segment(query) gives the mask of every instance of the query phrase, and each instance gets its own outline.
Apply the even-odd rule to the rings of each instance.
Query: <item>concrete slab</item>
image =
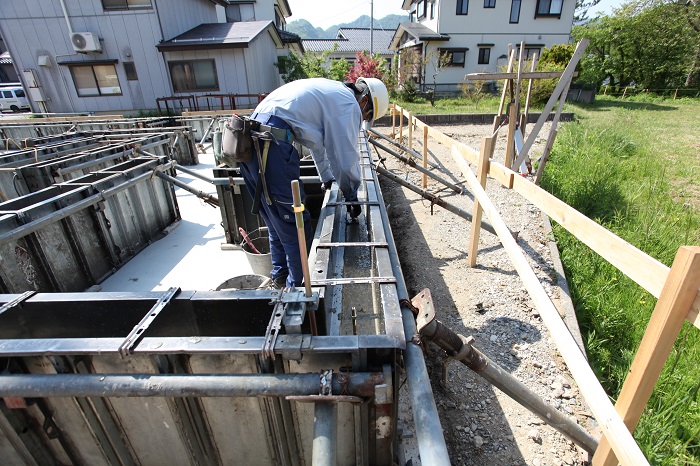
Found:
[[[166,236],[150,245],[101,284],[102,291],[155,291],[166,290],[171,287],[179,287],[183,290],[205,291],[214,289],[231,277],[253,273],[243,250],[222,250],[221,245],[226,243],[220,210],[205,203],[194,195],[180,188],[175,187],[181,218],[179,224]],[[211,178],[214,165],[214,158],[212,150],[208,149],[206,154],[199,154],[199,165],[186,167]],[[216,186],[178,171],[178,179],[199,190],[216,195]]]

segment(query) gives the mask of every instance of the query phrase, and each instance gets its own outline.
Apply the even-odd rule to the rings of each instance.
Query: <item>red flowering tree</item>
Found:
[[[384,80],[389,74],[386,61],[376,54],[374,56],[370,55],[363,51],[364,52],[357,52],[354,66],[350,68],[345,77],[347,81],[355,82],[360,77],[369,77]]]

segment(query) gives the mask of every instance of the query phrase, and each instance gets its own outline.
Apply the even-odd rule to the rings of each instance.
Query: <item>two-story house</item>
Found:
[[[35,112],[62,113],[84,112],[133,114],[141,110],[156,108],[157,98],[182,95],[233,94],[251,94],[268,93],[283,83],[274,62],[291,50],[301,50],[301,38],[285,31],[286,18],[292,15],[287,0],[28,0],[19,2],[4,2],[0,12],[0,30]]]
[[[424,66],[415,66],[414,78],[422,91],[435,87],[436,92],[455,92],[467,73],[480,72],[495,72],[508,63],[508,47],[511,43],[519,52],[520,44],[524,43],[524,58],[529,59],[535,53],[540,54],[543,48],[569,42],[576,0],[403,0],[402,9],[409,11],[410,22],[400,24],[392,40],[390,48],[401,54],[403,61],[412,54],[418,57]],[[436,71],[439,56],[446,56],[442,66]]]

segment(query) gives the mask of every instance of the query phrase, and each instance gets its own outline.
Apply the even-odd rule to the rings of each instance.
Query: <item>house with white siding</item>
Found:
[[[409,22],[400,24],[392,39],[390,48],[398,53],[404,59],[413,51],[427,64],[415,72],[414,78],[422,92],[434,87],[436,92],[455,92],[467,73],[477,72],[495,72],[508,63],[508,47],[511,43],[519,52],[520,44],[524,43],[524,57],[529,60],[536,52],[539,56],[543,48],[569,43],[576,1],[572,0],[403,0],[402,9],[409,11]],[[437,57],[445,54],[447,61],[436,73]]]
[[[4,2],[0,12],[0,31],[22,82],[29,95],[33,112],[62,113],[86,112],[132,114],[157,107],[157,99],[166,97],[269,93],[283,83],[274,63],[291,50],[302,51],[301,38],[285,31],[287,18],[291,13],[287,0],[27,0],[19,2]]]

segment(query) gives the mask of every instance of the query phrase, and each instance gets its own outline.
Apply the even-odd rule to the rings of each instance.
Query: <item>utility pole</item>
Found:
[[[370,56],[374,55],[373,54],[373,0],[371,0],[370,3],[371,7],[370,24]]]

